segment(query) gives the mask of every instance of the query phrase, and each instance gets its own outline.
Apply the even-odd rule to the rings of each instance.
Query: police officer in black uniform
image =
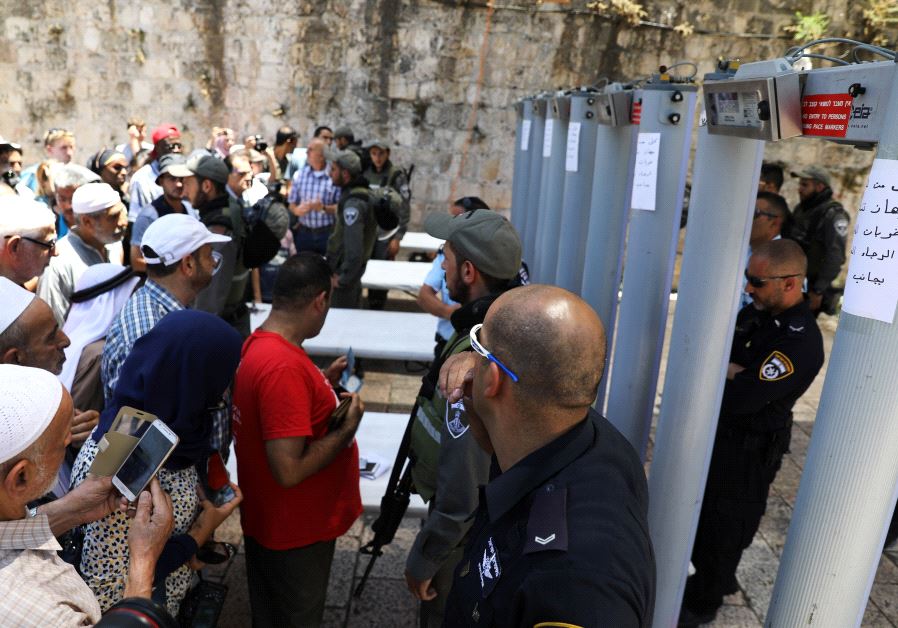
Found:
[[[488,312],[483,326],[472,328],[472,346],[478,355],[466,379],[464,401],[473,435],[487,451],[494,453],[490,482],[480,489],[480,502],[465,553],[456,570],[443,626],[649,626],[652,618],[655,579],[654,558],[647,525],[647,489],[642,466],[632,447],[611,424],[591,408],[604,367],[605,333],[599,318],[580,298],[555,286],[531,285],[508,291],[496,300]]]
[[[833,191],[830,185],[830,174],[820,166],[811,166],[791,175],[799,179],[799,192],[800,202],[794,209],[791,223],[784,236],[799,242],[807,256],[808,266],[807,275],[809,304],[815,315],[821,313],[834,314],[838,293],[832,286],[832,282],[837,278],[845,261],[846,243],[850,221],[850,217],[841,204],[833,198]]]
[[[746,273],[746,291],[754,301],[738,314],[717,430],[692,557],[696,573],[687,580],[679,626],[695,626],[712,621],[725,595],[739,590],[735,575],[743,550],[750,544],[764,514],[769,488],[789,447],[793,406],[814,380],[824,361],[822,336],[802,291],[807,265],[806,257],[798,244],[790,240],[774,240],[760,245],[753,251]]]

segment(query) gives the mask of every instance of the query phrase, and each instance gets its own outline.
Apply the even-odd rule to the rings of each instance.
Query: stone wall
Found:
[[[750,60],[780,55],[791,43],[782,28],[791,22],[795,11],[825,11],[832,17],[831,33],[848,34],[854,26],[845,1],[797,2],[749,0],[645,1],[644,24],[632,26],[610,9],[600,17],[581,0],[558,3],[500,0],[491,11],[484,3],[443,0],[328,0],[287,2],[267,0],[168,0],[84,2],[0,0],[0,85],[0,133],[26,144],[25,162],[38,159],[42,132],[53,125],[75,129],[80,162],[102,145],[125,140],[125,118],[136,113],[151,123],[175,122],[184,128],[188,145],[201,145],[213,124],[271,136],[280,124],[293,124],[307,137],[317,123],[350,124],[360,137],[389,137],[397,163],[416,165],[413,184],[415,224],[423,211],[441,208],[454,196],[476,193],[497,207],[509,207],[514,125],[513,103],[522,97],[546,89],[594,83],[599,77],[630,78],[648,74],[660,64],[685,59],[697,61],[700,77],[720,55]],[[834,169],[840,194],[854,207],[872,155],[818,141],[791,140],[768,146],[768,156],[796,164],[822,163]],[[689,23],[696,31],[685,37],[670,27]],[[794,184],[785,189],[794,202]]]

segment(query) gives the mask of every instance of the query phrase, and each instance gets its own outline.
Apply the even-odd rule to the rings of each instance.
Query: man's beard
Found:
[[[470,287],[458,278],[457,278],[453,285],[447,285],[450,299],[461,304],[465,304],[469,301],[470,291]]]

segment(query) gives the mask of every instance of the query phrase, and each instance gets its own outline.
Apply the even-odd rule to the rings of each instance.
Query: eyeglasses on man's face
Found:
[[[44,248],[49,251],[51,251],[55,248],[58,240],[54,238],[47,241],[34,238],[27,236],[18,236],[23,240],[30,242]],[[3,237],[6,239],[12,238],[16,234],[10,234]]]
[[[516,383],[519,381],[519,377],[509,368],[503,363],[481,344],[478,338],[478,333],[484,324],[477,324],[471,328],[469,335],[472,347],[476,353],[494,363]]]

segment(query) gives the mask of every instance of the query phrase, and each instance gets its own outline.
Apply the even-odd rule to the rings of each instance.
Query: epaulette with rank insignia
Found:
[[[552,483],[548,483],[539,489],[535,494],[531,506],[527,526],[527,538],[523,553],[528,554],[550,550],[567,551],[568,547],[567,511],[566,506],[567,488],[559,487]]]

